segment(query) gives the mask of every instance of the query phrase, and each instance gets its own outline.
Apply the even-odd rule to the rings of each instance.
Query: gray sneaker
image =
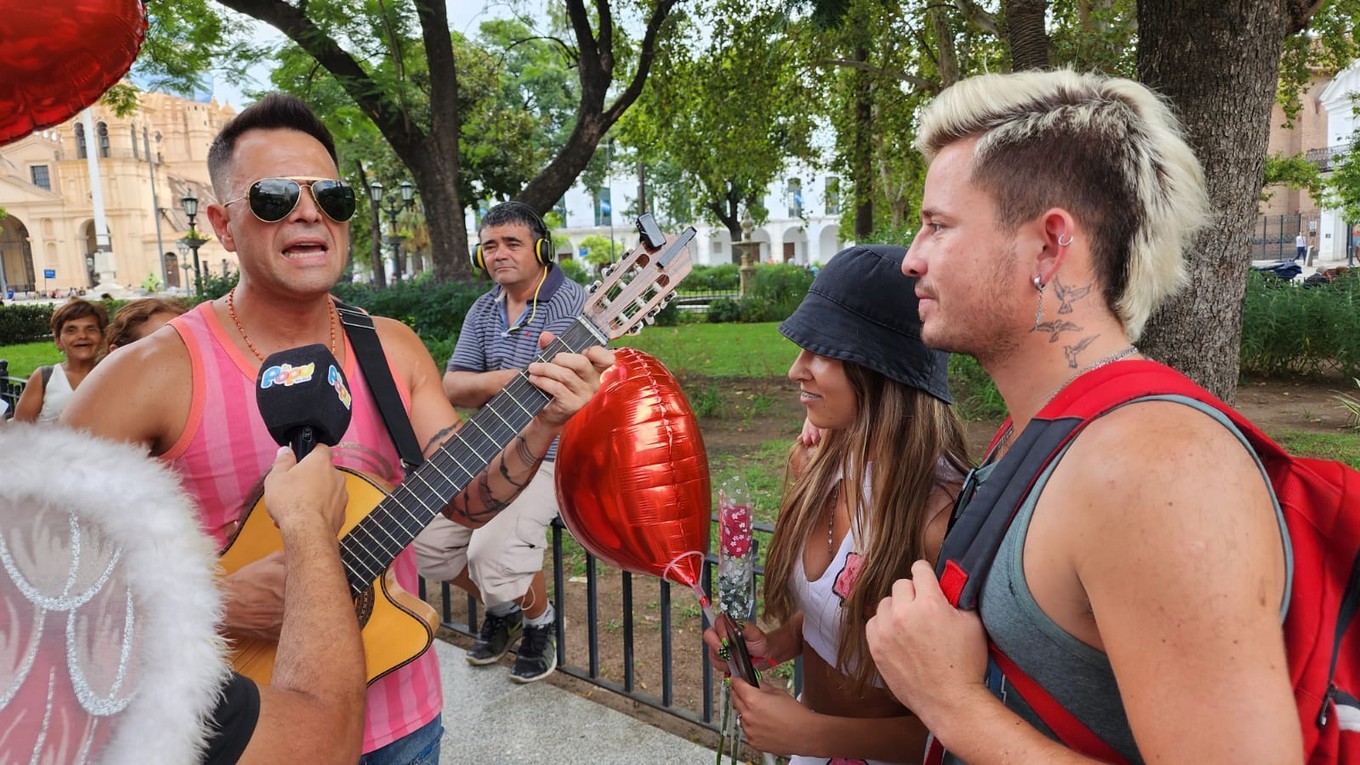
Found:
[[[555,627],[551,624],[540,627],[525,625],[523,631],[523,637],[518,652],[517,658],[511,671],[511,680],[520,683],[528,683],[542,679],[554,671],[557,661],[553,631]]]
[[[518,609],[511,614],[504,616],[497,616],[490,613],[485,614],[479,637],[466,655],[466,660],[473,665],[484,665],[494,663],[506,654],[516,639],[520,637],[524,613]]]

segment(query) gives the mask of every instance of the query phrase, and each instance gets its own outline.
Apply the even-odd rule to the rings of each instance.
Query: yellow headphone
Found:
[[[510,201],[496,206],[489,211],[487,216],[508,217],[504,222],[510,222],[517,219],[527,219],[532,233],[537,235],[533,247],[536,261],[545,267],[552,264],[555,253],[550,233],[545,223],[533,208],[520,202]],[[479,241],[472,250],[471,261],[474,268],[489,272],[484,255],[482,245]],[[508,216],[498,215],[498,210],[513,213]],[[482,224],[483,228],[487,225],[485,217]],[[494,222],[490,225],[500,225],[500,222]]]

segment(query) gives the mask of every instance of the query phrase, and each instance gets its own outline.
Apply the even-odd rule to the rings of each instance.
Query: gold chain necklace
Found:
[[[248,348],[260,360],[264,362],[265,358],[253,345],[237,315],[234,304],[234,296],[235,286],[227,293],[227,306],[229,315]],[[336,343],[337,337],[334,305],[328,296],[328,324],[330,333],[329,342],[331,354],[336,356]]]

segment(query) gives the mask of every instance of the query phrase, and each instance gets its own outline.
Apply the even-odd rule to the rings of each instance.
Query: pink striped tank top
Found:
[[[256,364],[233,344],[207,302],[171,322],[185,343],[192,362],[192,405],[182,436],[161,458],[177,471],[199,508],[201,526],[222,547],[229,531],[255,494],[278,449],[263,422],[255,399]],[[442,709],[442,690],[434,651],[427,651],[416,660],[369,685],[363,750],[368,752],[382,747],[431,722]],[[396,484],[401,478],[400,461],[345,337],[345,370],[353,400],[353,419],[341,442],[333,450],[335,463]],[[408,546],[391,566],[401,587],[412,593],[418,592],[414,550]],[[409,409],[406,390],[398,379],[404,405]]]

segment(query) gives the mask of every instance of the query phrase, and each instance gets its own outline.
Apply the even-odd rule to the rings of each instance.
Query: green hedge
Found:
[[[11,304],[0,307],[0,346],[15,345],[44,340],[51,337],[50,323],[54,305],[45,303],[39,304]]]
[[[722,323],[735,321],[746,323],[781,321],[789,316],[799,305],[812,283],[813,275],[808,269],[789,264],[757,265],[748,292],[737,300],[722,298],[712,301],[708,306],[707,319],[710,323]]]
[[[1352,270],[1331,282],[1316,286],[1305,286],[1297,281],[1285,283],[1270,275],[1250,272],[1244,298],[1241,349],[1241,368],[1244,373],[1264,375],[1327,376],[1339,373],[1351,378],[1360,376],[1360,271]]]
[[[738,290],[740,285],[739,266],[733,263],[714,265],[695,265],[682,284],[685,291],[706,292]]]
[[[381,290],[367,284],[341,283],[333,290],[333,294],[345,301],[363,308],[371,314],[399,320],[411,327],[422,339],[440,365],[449,358],[464,318],[474,301],[491,286],[489,281],[455,281],[443,283],[436,282],[426,273],[414,279],[397,283]]]

